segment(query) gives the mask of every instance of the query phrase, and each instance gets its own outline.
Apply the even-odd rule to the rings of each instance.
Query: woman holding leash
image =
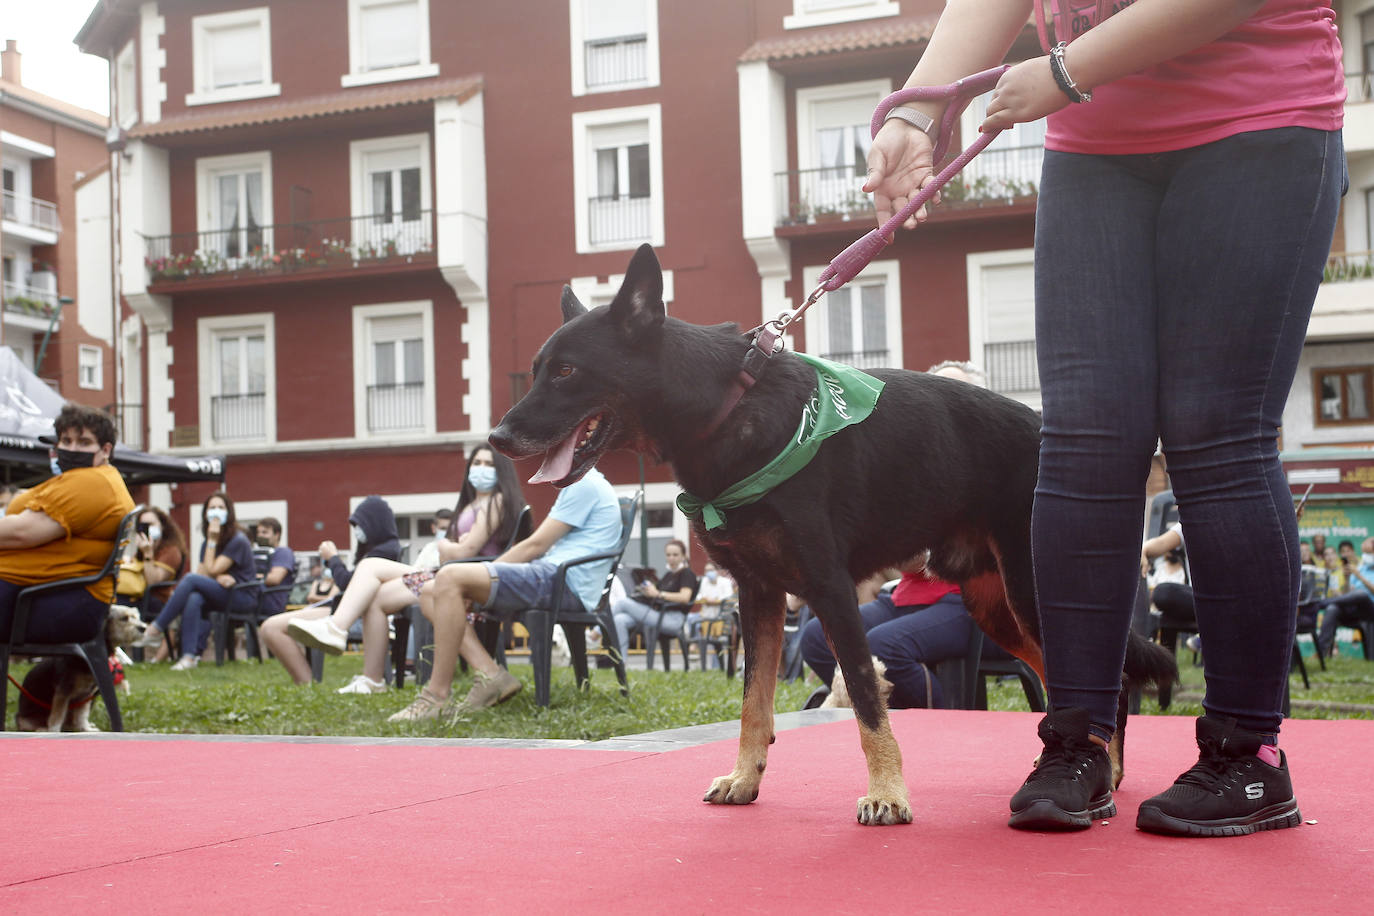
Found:
[[[1277,454],[1276,435],[1329,248],[1345,177],[1341,130],[1344,96],[1340,45],[1329,5],[1296,0],[1140,0],[1127,6],[1096,0],[1055,0],[1049,23],[1040,0],[950,0],[907,86],[942,85],[999,63],[1034,11],[1045,54],[1010,67],[990,96],[984,132],[1049,116],[1036,226],[1036,337],[1044,407],[1039,476],[1032,522],[1037,590],[1052,711],[1038,729],[1046,750],[1011,803],[1013,828],[1078,829],[1115,812],[1105,743],[1112,737],[1127,633],[1137,583],[1145,483],[1157,439],[1162,442],[1189,543],[1199,626],[1207,650],[1205,715],[1196,722],[1200,759],[1166,791],[1140,804],[1137,827],[1170,835],[1225,836],[1298,825],[1300,817],[1278,738],[1300,580],[1295,515]],[[873,191],[880,223],[905,205],[931,173],[932,139],[919,127],[942,110],[926,101],[888,120],[873,142],[865,191]]]

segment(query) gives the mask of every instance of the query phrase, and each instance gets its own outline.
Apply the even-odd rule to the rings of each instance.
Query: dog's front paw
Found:
[[[857,804],[857,820],[863,825],[890,825],[912,823],[912,811],[906,799],[898,797],[890,798],[869,795],[860,797]]]
[[[726,804],[743,805],[751,803],[758,797],[760,780],[757,775],[752,779],[745,778],[733,773],[731,775],[715,778],[702,800],[714,804]]]

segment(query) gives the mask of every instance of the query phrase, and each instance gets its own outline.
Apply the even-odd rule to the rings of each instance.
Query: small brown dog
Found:
[[[33,667],[24,678],[16,715],[16,730],[23,731],[77,732],[98,730],[89,720],[91,702],[98,692],[97,683],[83,660],[71,656],[64,655],[45,658]],[[116,648],[132,644],[142,636],[146,628],[136,608],[120,605],[111,605],[106,621],[105,634],[107,654],[113,654]]]

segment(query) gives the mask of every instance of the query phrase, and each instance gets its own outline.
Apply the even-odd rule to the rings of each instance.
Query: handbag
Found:
[[[143,563],[140,559],[121,563],[118,572],[116,586],[116,594],[128,597],[140,597],[147,591],[147,584],[143,569]]]

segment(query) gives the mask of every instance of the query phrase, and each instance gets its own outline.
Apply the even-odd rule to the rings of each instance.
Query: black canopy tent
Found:
[[[48,446],[37,437],[53,435],[53,421],[66,401],[34,375],[9,347],[0,347],[0,482],[23,487],[31,486],[52,476]],[[130,487],[144,484],[201,481],[224,481],[226,459],[222,456],[177,457],[149,454],[116,444],[111,460]]]

